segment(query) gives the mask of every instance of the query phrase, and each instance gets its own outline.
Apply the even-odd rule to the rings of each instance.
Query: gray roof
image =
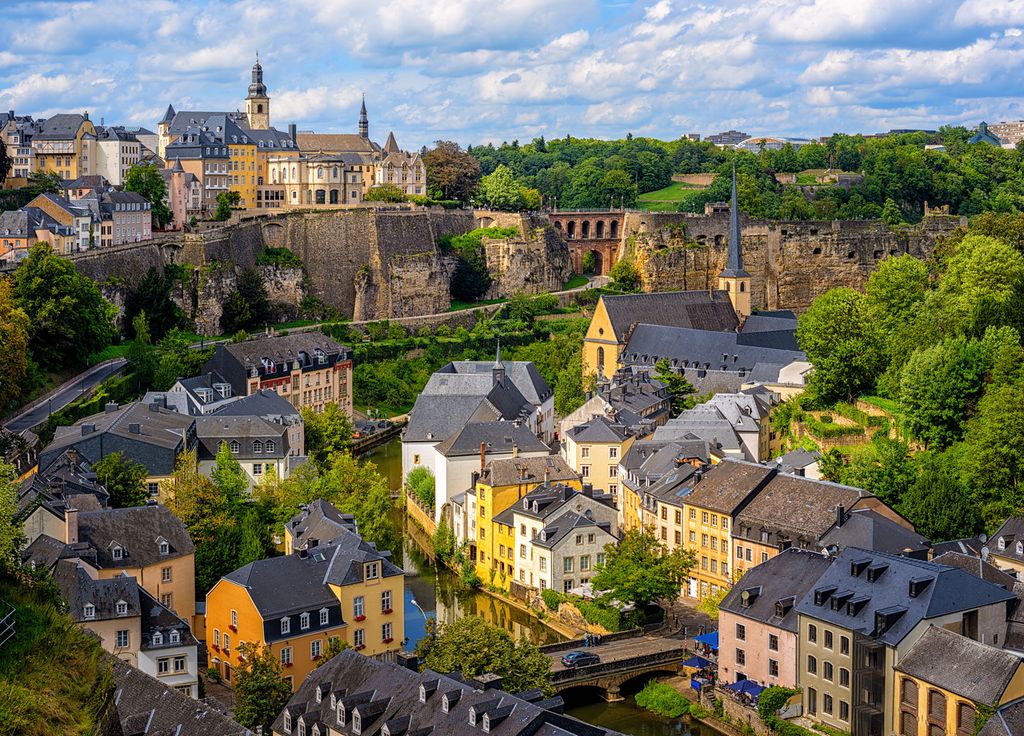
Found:
[[[60,590],[62,599],[67,603],[69,615],[78,623],[84,623],[122,618],[141,617],[142,610],[139,585],[134,577],[122,576],[106,579],[93,579],[81,564],[71,559],[63,559],[56,564],[53,573],[54,580]],[[118,615],[116,608],[119,602],[127,603],[126,614]],[[85,616],[85,605],[93,605],[95,614],[90,618]]]
[[[1024,551],[1018,552],[1017,547],[1017,542],[1024,542],[1024,516],[1012,516],[1007,519],[992,536],[989,541],[989,548],[992,554],[1002,557],[1009,558],[1018,562],[1024,562]],[[999,543],[1002,539],[1005,547],[1000,550]]]
[[[763,344],[765,335],[772,335],[776,333],[755,333],[751,335],[733,332],[722,332],[684,327],[640,324],[634,330],[623,349],[622,360],[624,364],[653,365],[663,358],[668,359],[673,367],[750,373],[758,365],[784,366],[796,361],[806,361],[806,354],[801,351]]]
[[[495,521],[510,527],[513,523],[514,514],[518,513],[540,520],[544,520],[575,499],[586,494],[562,483],[544,484],[532,490],[515,503],[494,517]],[[609,507],[615,508],[611,496],[607,494],[598,494],[588,491],[592,499]]]
[[[140,587],[139,592],[140,596],[141,630],[142,640],[140,648],[151,651],[166,648],[197,645],[197,641],[187,623],[151,596],[145,589]],[[173,642],[170,637],[173,632],[177,632],[178,642]],[[160,635],[160,641],[157,641],[156,633]]]
[[[312,672],[292,697],[273,725],[274,733],[284,733],[284,712],[291,714],[294,734],[300,719],[306,724],[306,734],[311,733],[312,723],[336,723],[336,711],[331,700],[359,712],[363,733],[379,733],[386,723],[391,733],[403,733],[407,736],[461,736],[474,730],[469,724],[470,708],[476,713],[478,728],[486,719],[489,733],[495,736],[617,736],[617,732],[582,722],[560,713],[564,702],[559,696],[547,701],[539,690],[513,696],[495,687],[501,678],[483,677],[478,681],[458,679],[426,669],[422,672],[396,664],[383,662],[346,649]],[[440,706],[444,698],[450,703],[447,712]],[[420,702],[420,687],[424,688],[425,702]],[[485,691],[483,680],[490,680]],[[315,697],[319,688],[322,698]]]
[[[729,591],[718,606],[721,610],[791,632],[798,631],[798,618],[795,605],[807,591],[811,589],[832,563],[832,558],[807,550],[790,548],[749,570],[743,576]]]
[[[569,512],[560,516],[544,527],[532,542],[536,546],[548,549],[554,548],[571,534],[583,530],[587,533],[595,533],[602,531],[616,539],[611,531],[609,522],[601,522],[573,512]]]
[[[789,310],[779,310],[777,311],[766,311],[756,312],[748,316],[742,325],[741,332],[747,334],[766,332],[774,332],[786,330],[795,332],[797,325],[798,319],[795,313]]]
[[[998,708],[978,733],[978,736],[1021,736],[1024,732],[1024,698],[1012,701]]]
[[[675,441],[640,440],[633,443],[619,464],[627,472],[619,477],[625,486],[632,488],[635,480],[636,490],[643,491],[671,473],[675,472],[682,462],[696,459],[706,464],[710,459],[707,441],[699,439],[682,439]]]
[[[599,415],[582,424],[577,425],[569,429],[567,433],[575,442],[622,443],[630,436],[626,429],[623,425],[611,422],[606,417]]]
[[[850,547],[839,554],[834,565],[823,575],[814,589],[807,592],[797,605],[799,613],[869,636],[889,646],[896,646],[921,621],[994,604],[1008,605],[1017,599],[1013,593],[958,568],[905,557]],[[846,604],[833,607],[832,596]]]
[[[932,545],[932,555],[937,556],[952,551],[971,556],[980,558],[982,554],[982,549],[986,544],[980,537],[968,537],[966,538],[936,543]]]
[[[502,414],[486,399],[475,396],[426,395],[421,393],[418,397],[410,413],[409,422],[403,434],[403,442],[438,442],[450,436],[469,422],[493,421],[502,418]]]
[[[578,480],[579,476],[559,454],[540,457],[499,458],[488,461],[480,475],[479,482],[492,487],[526,483],[554,482],[572,480]]]
[[[553,390],[542,377],[534,364],[528,361],[515,361],[505,360],[501,362],[507,376],[527,401],[535,405],[539,405],[553,394]],[[484,374],[491,377],[494,366],[494,361],[455,361],[438,370],[439,373]]]
[[[726,291],[678,291],[609,296],[600,297],[616,335],[620,342],[625,340],[628,332],[634,325],[651,324],[715,331],[734,331],[738,325],[738,319]]]
[[[954,551],[948,551],[939,555],[933,556],[931,561],[940,564],[957,567],[989,582],[1006,587],[1010,591],[1018,582],[1014,575],[1005,572],[979,557]]]
[[[870,509],[855,509],[844,514],[842,526],[835,526],[822,536],[820,540],[821,546],[842,549],[851,546],[895,554],[908,554],[912,556],[925,557],[930,547],[929,540],[916,532]]]
[[[795,471],[801,471],[810,466],[820,461],[821,457],[821,453],[817,450],[809,451],[803,448],[797,448],[775,459],[781,472],[792,473]]]
[[[81,126],[87,119],[83,114],[73,113],[64,113],[54,115],[47,119],[37,121],[39,131],[33,134],[33,140],[66,140],[73,139]]]
[[[292,537],[294,549],[303,549],[310,545],[315,546],[329,542],[346,532],[357,532],[357,525],[353,514],[343,514],[332,504],[322,499],[317,499],[301,508],[300,513],[291,518],[285,525]]]
[[[705,403],[687,410],[656,429],[652,438],[659,441],[677,441],[696,437],[706,442],[712,451],[726,451],[745,452],[743,444],[734,425],[725,415],[720,407]],[[748,427],[744,431],[753,431]],[[752,460],[756,458],[746,458]]]
[[[232,416],[210,415],[196,417],[196,429],[198,441],[198,460],[214,460],[222,443],[238,442],[239,449],[235,456],[245,459],[281,459],[289,453],[287,426],[253,416]],[[273,441],[273,450],[268,449],[267,441]],[[260,443],[259,452],[256,451],[256,442]]]
[[[334,365],[337,361],[351,359],[351,350],[321,332],[312,331],[251,339],[236,343],[219,344],[214,355],[204,367],[205,371],[216,372],[225,377],[238,395],[246,395],[246,383],[249,371],[254,368],[265,378],[279,373],[283,376],[290,372],[295,362],[299,362],[301,370],[318,369]],[[327,360],[324,364],[314,363],[316,350],[322,350]],[[268,361],[273,365],[266,367],[263,361]],[[285,365],[284,371],[280,370],[281,363]]]
[[[110,656],[114,680],[113,702],[124,734],[146,733],[156,736],[251,736],[251,732],[210,706],[170,687],[117,658]]]
[[[549,451],[549,449],[528,427],[511,422],[499,421],[468,423],[442,442],[437,445],[436,450],[441,454],[448,457],[480,454],[482,444],[488,453],[512,453],[515,448],[520,453]]]
[[[1014,654],[979,642],[937,626],[931,626],[901,659],[896,666],[897,670],[964,697],[976,703],[993,706],[998,704],[1011,680],[1022,664],[1021,658]]]
[[[691,493],[688,500],[689,504],[721,513],[731,515],[744,508],[747,502],[769,482],[776,472],[774,469],[756,463],[727,459],[711,468]]]
[[[86,543],[96,551],[98,568],[127,568],[147,566],[194,553],[195,548],[188,531],[182,522],[164,506],[154,504],[138,507],[82,512],[78,514],[78,534],[80,542]],[[116,543],[126,550],[123,560],[113,560],[112,550]],[[165,540],[169,546],[169,554],[160,555],[160,540]]]
[[[246,416],[253,416],[276,421],[285,421],[290,423],[294,421],[302,421],[301,412],[288,401],[272,389],[263,389],[248,396],[243,396],[232,402],[214,410],[213,415],[221,417]]]
[[[684,500],[691,492],[697,481],[697,469],[689,463],[675,464],[650,485],[637,490],[647,497],[655,498],[663,502],[682,507]]]

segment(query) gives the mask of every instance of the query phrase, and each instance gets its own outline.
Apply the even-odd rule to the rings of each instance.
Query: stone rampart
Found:
[[[494,239],[485,238],[483,243],[487,267],[494,280],[486,296],[490,298],[506,297],[518,292],[533,294],[560,290],[571,277],[572,267],[568,247],[546,218],[535,215],[507,215],[511,213],[486,213],[506,216],[497,218],[491,226],[500,227],[517,227],[521,235],[517,237]]]

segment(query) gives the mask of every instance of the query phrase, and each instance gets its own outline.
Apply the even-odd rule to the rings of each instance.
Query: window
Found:
[[[116,633],[116,637],[115,646],[118,648],[127,648],[129,645],[129,630],[118,630]]]
[[[779,651],[779,640],[777,635],[773,634],[769,634],[768,641],[768,649],[772,651]]]
[[[839,716],[842,721],[849,721],[849,703],[846,701],[840,701],[839,708]],[[973,730],[973,720],[972,722],[972,732]]]
[[[596,565],[599,567],[605,564],[605,553],[599,552],[596,556]]]
[[[594,544],[595,540],[595,535],[593,534],[588,534],[587,537],[587,543],[590,544]]]
[[[824,713],[831,714],[833,713],[833,699],[831,695],[827,693],[823,695],[823,699],[822,708]]]
[[[114,546],[112,550],[112,558],[119,561],[123,559],[124,555],[124,551],[122,547],[118,546]]]
[[[944,726],[946,717],[946,697],[940,692],[936,690],[929,690],[928,695],[928,714],[929,720],[933,720]]]
[[[161,568],[161,582],[166,583],[170,583],[172,580],[172,567],[169,566]]]
[[[353,646],[359,647],[365,646],[365,633],[364,629],[356,629],[353,633]]]
[[[116,616],[123,616],[127,615],[128,611],[128,604],[123,601],[118,601],[116,604]]]
[[[965,703],[959,703],[957,710],[957,730],[958,736],[968,736],[974,733],[976,718],[976,710],[972,705]]]
[[[736,640],[744,641],[746,632],[744,625],[737,623],[735,627],[736,635]]]
[[[581,466],[581,473],[582,477],[589,477],[590,475],[590,466],[588,465],[583,465],[585,466]]]
[[[547,557],[539,557],[539,568],[540,572],[547,572]]]
[[[681,524],[682,522],[682,514],[681,510],[676,509],[674,513],[674,519],[676,524]]]
[[[850,642],[849,638],[845,636],[840,636],[840,653],[845,655],[849,654],[850,648]]]
[[[527,557],[525,544],[520,544],[519,549],[520,557],[524,559]],[[525,525],[523,525],[522,534],[525,535]]]
[[[833,649],[833,632],[830,630],[824,630],[824,646],[829,649]]]
[[[382,612],[388,612],[392,610],[392,595],[391,591],[383,591],[381,595],[381,606]]]
[[[230,618],[231,626],[237,629],[238,623],[238,614],[236,610],[231,610],[230,614]]]
[[[304,630],[310,628],[310,616],[308,612],[305,612],[300,615],[300,629]]]
[[[563,572],[569,573],[573,572],[574,568],[574,557],[565,557],[563,563]]]
[[[608,455],[610,459],[616,459],[618,456],[618,448],[613,446],[609,448]]]
[[[174,671],[178,673],[186,671],[187,665],[187,661],[185,655],[179,655],[174,658]]]
[[[233,454],[237,454],[240,450],[240,444],[236,440],[232,440],[229,444],[229,449]]]
[[[807,712],[814,715],[817,711],[817,691],[813,688],[808,688],[807,693]]]
[[[689,517],[692,521],[696,519],[696,510],[691,508],[689,511]]]
[[[280,620],[280,634],[286,634],[290,633],[290,618],[285,617]]]
[[[745,665],[745,650],[737,648],[735,653],[736,655],[736,664],[739,666]]]
[[[223,636],[223,650],[225,654],[229,654],[231,649],[231,640],[230,636],[225,632]]]
[[[828,680],[832,682],[834,676],[833,665],[830,661],[823,661],[823,677]]]
[[[161,605],[168,609],[173,611],[173,593],[162,593],[160,596],[160,601]]]
[[[220,632],[218,629],[214,629],[213,635],[214,637],[214,646],[215,648],[220,646]]]
[[[778,677],[779,671],[779,666],[778,661],[773,659],[769,659],[769,676],[774,677]]]
[[[287,666],[292,664],[292,647],[286,647],[281,650],[280,655],[280,661],[283,666]]]
[[[716,514],[712,514],[711,517],[711,525],[717,527],[718,523],[718,515]]]
[[[839,673],[839,685],[845,687],[849,688],[850,678],[850,673],[848,669],[844,668],[840,668]]]
[[[380,570],[378,562],[370,562],[365,567],[365,578],[368,580],[380,578],[379,577]]]
[[[702,523],[706,525],[709,523],[709,513],[705,511],[706,512],[702,512]]]
[[[581,447],[581,457],[584,458],[589,458],[590,456],[590,449],[588,446],[585,446]]]
[[[169,639],[171,644],[176,644],[180,643],[180,633],[176,630],[170,632]]]
[[[576,542],[575,540],[576,545],[581,545],[583,541],[583,536],[581,535],[576,535]]]
[[[263,463],[253,463],[253,474],[254,476],[263,474]]]
[[[265,453],[271,453],[275,452],[276,446],[275,442],[271,440],[267,440],[265,444]]]
[[[382,640],[385,644],[392,640],[392,626],[393,626],[391,622],[387,622],[382,625]]]
[[[590,555],[582,555],[580,558],[580,572],[586,572],[591,569],[590,562]]]
[[[263,450],[263,442],[259,440],[255,440],[253,443],[253,450],[254,454],[262,454]]]
[[[811,623],[808,627],[807,635],[808,641],[812,642],[817,642],[817,627]]]
[[[169,673],[170,669],[170,658],[162,658],[158,660],[158,674],[165,674]]]
[[[95,609],[94,605],[90,603],[84,606],[83,617],[86,619],[93,619],[95,616]]]
[[[916,708],[918,703],[918,688],[915,681],[905,678],[901,682],[901,702]]]
[[[737,545],[735,549],[736,557],[741,560],[743,559],[743,550],[742,546]]]
[[[817,659],[812,655],[808,655],[807,662],[807,669],[810,674],[817,674]]]
[[[322,650],[322,640],[316,639],[311,642],[310,647],[310,654],[311,658],[315,660],[321,656]]]
[[[708,548],[708,534],[702,534],[701,542],[701,546],[706,548],[707,546]]]
[[[165,555],[169,554],[169,544],[165,541],[161,541],[159,544],[159,555]]]
[[[358,618],[365,616],[364,607],[364,596],[356,596],[353,601],[353,615]]]

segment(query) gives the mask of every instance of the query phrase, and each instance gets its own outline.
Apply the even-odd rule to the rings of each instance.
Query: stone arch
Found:
[[[554,226],[558,231],[562,232],[563,228],[561,221],[557,220],[554,222]]]
[[[330,189],[329,202],[331,204],[339,204],[339,190],[335,189]]]
[[[567,222],[566,231],[568,239],[574,239],[576,235],[576,222],[571,220]]]
[[[477,219],[477,228],[487,228],[492,226],[494,222],[494,218],[487,216],[478,216]]]
[[[605,235],[605,222],[602,220],[598,220],[595,225],[595,238],[599,239],[603,239]]]
[[[263,242],[266,247],[280,248],[285,246],[286,232],[284,226],[276,222],[267,222],[262,227],[262,236]]]
[[[590,220],[583,220],[581,227],[581,239],[590,239]]]
[[[592,249],[587,252],[593,255],[594,263],[593,273],[598,274],[604,274],[606,271],[606,266],[603,254],[600,249]]]
[[[610,224],[610,229],[609,238],[618,238],[618,220],[612,220]]]

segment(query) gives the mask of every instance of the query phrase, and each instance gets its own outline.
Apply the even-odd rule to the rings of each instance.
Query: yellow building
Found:
[[[581,491],[582,486],[580,478],[560,456],[520,457],[492,460],[484,468],[475,484],[476,506],[476,571],[481,580],[495,585],[507,591],[516,573],[515,559],[516,533],[511,514],[503,514],[532,490],[542,485],[560,483]]]
[[[896,684],[892,711],[895,723],[885,726],[885,732],[901,736],[966,735],[978,733],[975,720],[980,712],[987,712],[1024,697],[1024,668],[1020,657],[1012,653],[984,644],[943,628],[931,626],[896,665]]]
[[[684,500],[684,548],[694,551],[696,562],[687,593],[691,596],[701,599],[731,586],[733,579],[730,539],[736,515],[755,497],[775,474],[775,468],[739,461],[725,460],[709,470]]]
[[[92,173],[91,159],[94,155],[97,139],[95,127],[86,112],[81,114],[73,113],[58,114],[44,120],[35,121],[31,126],[31,144],[35,159],[34,170],[56,172],[62,179],[72,180]]]
[[[242,658],[241,644],[267,648],[281,664],[286,678],[296,690],[318,663],[331,639],[338,637],[363,654],[376,655],[399,650],[404,637],[403,570],[390,562],[387,556],[349,530],[339,529],[327,543],[306,544],[293,554],[257,561],[224,576],[207,595],[206,627],[209,662],[229,684]]]
[[[1000,568],[1011,572],[1020,580],[1024,580],[1024,516],[1014,516],[1008,518],[992,536],[988,545],[993,563]]]
[[[599,415],[566,431],[563,440],[563,454],[572,469],[579,473],[583,481],[591,484],[594,488],[609,492],[614,499],[618,498],[621,483],[619,477],[619,464],[636,438],[624,426]]]

